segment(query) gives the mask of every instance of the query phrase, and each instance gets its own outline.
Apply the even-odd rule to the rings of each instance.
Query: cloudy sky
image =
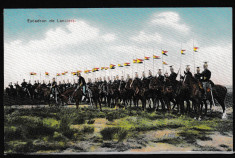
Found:
[[[21,84],[23,77],[27,80],[45,79],[47,81],[57,74],[68,70],[69,72],[66,76],[57,77],[57,80],[70,79],[76,79],[70,72],[80,70],[91,69],[95,67],[109,66],[109,64],[123,64],[125,61],[131,63],[130,67],[119,68],[82,75],[86,78],[88,77],[113,76],[116,74],[123,75],[132,74],[137,71],[141,74],[144,69],[146,73],[150,70],[156,74],[158,69],[163,67],[162,63],[162,59],[153,61],[152,56],[154,55],[161,56],[161,50],[167,50],[168,57],[164,56],[163,61],[169,64],[164,66],[164,72],[169,72],[169,65],[173,65],[177,73],[181,65],[182,73],[186,65],[190,65],[193,73],[195,61],[195,67],[199,66],[203,70],[203,62],[208,60],[209,68],[212,73],[212,80],[217,84],[232,85],[232,8],[105,8],[86,8],[84,9],[4,9],[4,84],[5,88],[10,82],[14,83],[18,80]],[[145,55],[152,58],[139,65],[132,63],[132,58],[144,58]],[[27,19],[34,20],[48,20],[45,22],[33,23],[29,23]],[[36,76],[30,78],[29,72],[37,72]],[[57,20],[74,20],[74,22],[57,22]],[[193,46],[199,47],[198,52],[193,53]],[[183,57],[180,52],[181,48],[186,50]],[[50,76],[46,78],[44,72],[49,72]],[[55,22],[48,22],[53,19]]]

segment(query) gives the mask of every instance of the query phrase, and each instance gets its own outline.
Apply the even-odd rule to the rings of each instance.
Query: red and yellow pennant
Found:
[[[123,65],[119,64],[118,63],[118,67],[123,67]]]
[[[160,56],[153,55],[153,59],[160,59]]]
[[[137,63],[137,60],[135,59],[133,59],[133,63]]]
[[[194,52],[198,52],[198,47],[194,47]]]
[[[165,65],[169,65],[167,63],[163,61],[162,64]]]
[[[162,54],[166,56],[168,56],[166,53],[169,51],[162,50]]]
[[[143,63],[143,59],[137,59],[137,63]]]
[[[105,67],[101,67],[101,70],[105,69]]]
[[[115,69],[115,66],[117,65],[110,64],[110,69]]]
[[[185,50],[181,50],[181,54],[184,55],[186,54],[183,52],[187,50]]]
[[[105,67],[105,70],[108,70],[109,68],[110,67]]]
[[[124,66],[130,66],[130,63],[124,63]]]
[[[65,73],[60,73],[63,75],[65,75]]]
[[[36,75],[38,73],[32,72],[30,72],[30,75]]]
[[[48,76],[50,74],[47,72],[45,72],[45,75]]]
[[[60,76],[60,73],[57,73],[56,76]]]
[[[77,75],[77,72],[71,72],[72,75]]]
[[[149,60],[150,57],[144,57],[145,60]]]

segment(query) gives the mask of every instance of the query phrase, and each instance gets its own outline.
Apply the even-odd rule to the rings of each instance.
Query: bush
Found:
[[[9,126],[11,127],[4,127],[4,138],[7,140],[12,140],[17,139],[24,138],[23,132],[21,127]]]
[[[94,126],[88,125],[84,125],[82,129],[82,132],[85,133],[93,133],[94,131]]]
[[[126,130],[122,128],[118,131],[117,135],[118,137],[118,141],[121,141],[125,139],[128,133],[127,130]]]

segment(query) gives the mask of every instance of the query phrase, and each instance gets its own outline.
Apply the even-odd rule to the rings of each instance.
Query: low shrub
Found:
[[[81,131],[84,133],[93,133],[94,131],[94,126],[90,125],[84,125]]]

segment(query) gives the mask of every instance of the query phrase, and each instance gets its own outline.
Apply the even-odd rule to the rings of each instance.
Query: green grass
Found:
[[[138,108],[134,109],[127,108],[126,110],[120,109],[117,110],[108,108],[103,108],[103,112],[96,109],[82,108],[84,109],[62,108],[46,108],[13,110],[4,108],[4,151],[9,153],[30,152],[36,152],[42,150],[62,150],[67,148],[69,141],[82,141],[89,140],[95,143],[102,143],[104,141],[109,140],[121,142],[129,138],[138,138],[140,132],[144,132],[152,130],[173,129],[177,129],[178,133],[177,138],[173,138],[158,140],[154,140],[157,142],[169,143],[175,145],[183,143],[190,143],[195,144],[197,139],[202,140],[210,140],[211,138],[207,136],[214,131],[218,131],[223,134],[233,130],[232,120],[222,120],[218,117],[200,121],[194,119],[185,115],[181,115],[158,112],[154,112],[150,110],[144,111],[139,110]],[[107,124],[102,128],[100,132],[95,133],[95,118],[104,118],[108,120]],[[202,146],[202,150],[218,150],[216,149],[204,148]]]

